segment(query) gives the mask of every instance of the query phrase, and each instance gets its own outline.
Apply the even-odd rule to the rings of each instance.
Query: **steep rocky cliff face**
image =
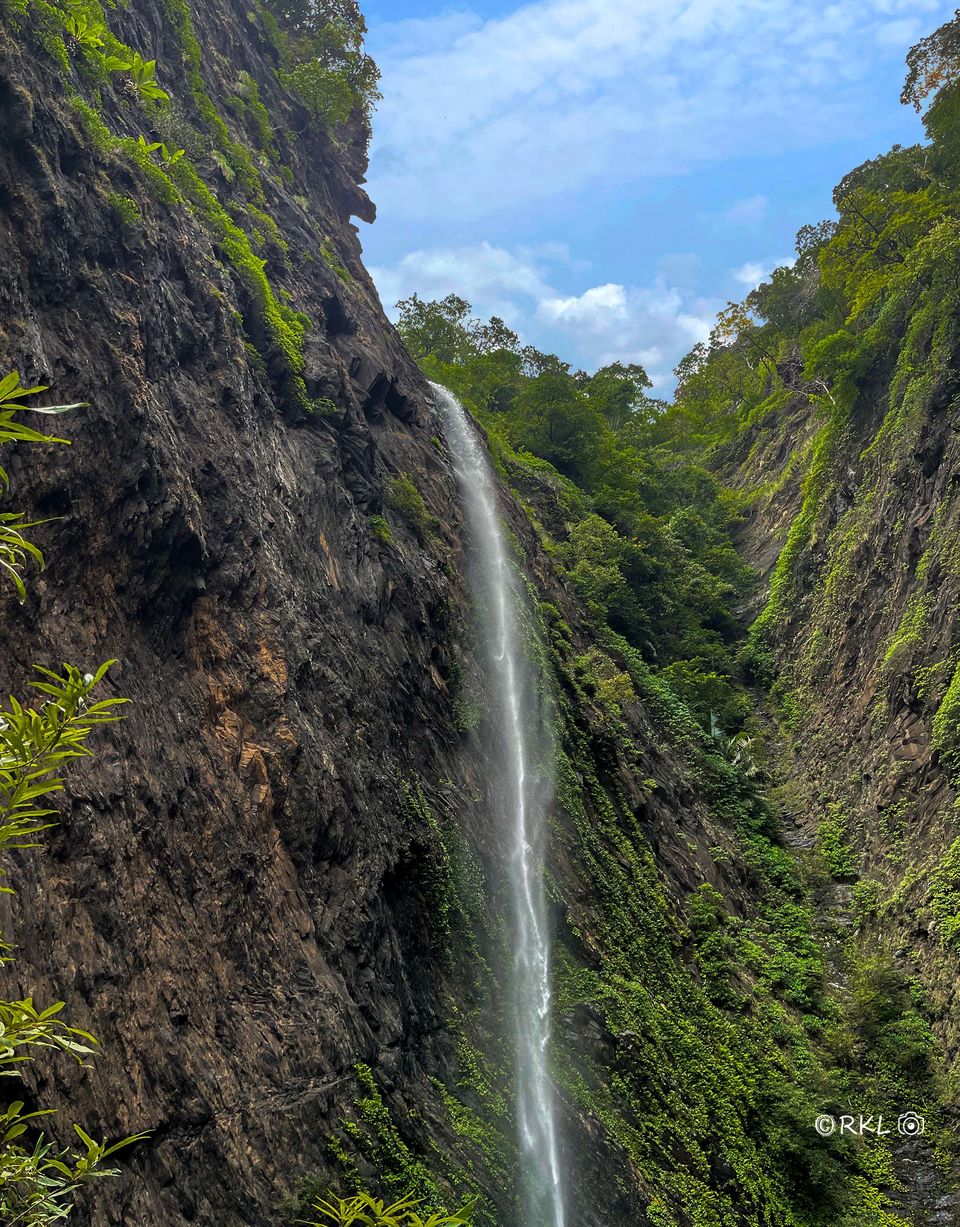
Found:
[[[931,80],[914,97],[927,100],[928,145],[894,150],[850,173],[834,194],[840,220],[801,232],[800,260],[747,302],[758,314],[704,369],[763,350],[768,364],[738,404],[739,428],[712,453],[714,466],[747,497],[739,544],[762,578],[751,613],[758,614],[745,658],[756,676],[773,683],[774,698],[791,751],[785,802],[807,841],[828,849],[846,897],[847,950],[844,994],[865,967],[886,966],[885,976],[909,986],[914,1005],[930,1020],[936,1041],[919,1045],[902,1029],[895,1043],[903,1070],[927,1050],[936,1073],[907,1089],[876,1042],[862,1042],[861,1056],[904,1097],[923,1105],[934,1123],[945,1171],[955,1164],[957,1028],[956,995],[960,885],[957,798],[960,735],[958,602],[958,336],[955,144],[957,88],[953,75],[933,72],[936,56],[926,62]],[[957,1210],[951,1203],[929,1221],[952,1222]],[[927,42],[935,49],[955,28],[950,23]]]
[[[241,1225],[275,1222],[303,1176],[336,1181],[352,1170],[417,1186],[429,1165],[466,1192],[476,1187],[511,1222],[509,1059],[487,1075],[476,1066],[480,1047],[502,1050],[503,989],[482,962],[503,957],[495,833],[485,829],[481,742],[462,732],[457,679],[471,671],[457,501],[427,388],[380,311],[350,216],[373,216],[358,181],[362,144],[335,146],[277,81],[275,51],[261,17],[245,3],[134,3],[106,13],[113,36],[158,63],[157,81],[173,95],[172,110],[148,107],[127,78],[103,72],[65,33],[55,8],[8,3],[0,32],[0,353],[3,365],[91,405],[69,419],[70,448],[14,456],[10,467],[17,504],[55,520],[40,531],[50,564],[22,609],[6,594],[3,686],[22,689],[25,662],[118,660],[110,684],[133,701],[127,721],[101,737],[97,759],[75,773],[61,823],[40,853],[24,855],[4,918],[20,949],[15,975],[39,999],[67,997],[76,1022],[95,1030],[104,1048],[93,1070],[35,1066],[26,1077],[38,1100],[109,1134],[150,1129],[151,1140],[130,1154],[131,1175],[85,1201],[80,1222]],[[717,871],[702,849],[726,837],[711,832],[679,760],[633,700],[631,761],[604,730],[610,718],[582,692],[568,728],[580,741],[577,770],[564,782],[580,828],[568,821],[557,847],[557,905],[569,928],[573,968],[623,954],[603,947],[595,876],[608,867],[624,942],[644,941],[645,884],[679,895]],[[653,1192],[599,1120],[571,1097],[566,1113],[578,1223],[638,1215]],[[513,519],[542,595],[550,596],[565,659],[590,646],[578,612],[556,583],[523,514]],[[600,1092],[614,1057],[609,1029],[570,992],[567,1047],[589,1052]],[[651,839],[668,874],[660,879],[648,854]],[[584,763],[593,764],[586,809],[582,797]],[[667,902],[653,922],[670,928]]]
[[[951,329],[924,346],[913,388],[892,375],[899,347],[879,356],[877,366],[860,388],[849,420],[830,445],[824,475],[801,546],[782,570],[790,591],[764,629],[780,674],[779,691],[799,766],[798,821],[812,834],[832,809],[842,814],[843,836],[853,848],[861,945],[889,951],[909,974],[917,974],[930,994],[930,1009],[949,1070],[957,1058],[956,953],[949,924],[954,911],[957,869],[951,850],[957,834],[955,748],[957,713],[951,692],[957,661],[957,420],[957,356]],[[784,542],[811,499],[803,490],[818,435],[827,430],[824,413],[800,398],[784,415],[767,422],[766,441],[750,442],[751,456],[726,472],[745,490],[774,486],[754,504],[741,532],[745,554],[769,582]],[[758,591],[761,604],[769,593],[769,584]]]
[[[132,1162],[140,1174],[98,1196],[90,1221],[264,1223],[300,1175],[323,1157],[328,1124],[354,1095],[353,1064],[366,1061],[421,1105],[444,1061],[438,961],[429,956],[433,918],[423,903],[431,834],[406,818],[399,799],[405,778],[468,787],[443,678],[453,663],[449,623],[464,597],[447,556],[458,548],[456,520],[424,541],[398,516],[388,545],[372,529],[391,476],[409,471],[432,508],[454,516],[449,470],[434,446],[426,390],[385,321],[361,263],[350,212],[369,212],[346,156],[309,131],[281,138],[289,184],[266,165],[256,175],[281,234],[265,226],[261,247],[273,290],[312,318],[302,361],[307,396],[334,402],[310,414],[290,395],[286,365],[263,330],[263,308],[199,216],[122,152],[95,140],[70,94],[93,95],[77,65],[68,74],[42,47],[46,33],[33,11],[0,32],[2,360],[92,406],[69,421],[73,447],[10,466],[20,501],[58,520],[43,531],[51,564],[23,609],[5,605],[6,661],[119,658],[112,684],[133,701],[128,722],[104,739],[43,854],[22,866],[14,918],[23,982],[39,996],[65,995],[104,1043],[95,1071],[37,1070],[38,1090],[53,1106],[69,1103],[109,1134],[147,1127],[153,1140]],[[243,70],[262,83],[279,131],[307,128],[307,117],[272,84],[268,47],[243,5],[205,4],[192,14],[204,52],[204,88],[223,106]],[[110,16],[121,39],[157,58],[189,121],[198,121],[183,81],[184,46],[163,6],[144,4]],[[121,136],[151,131],[134,97],[98,81],[102,122]],[[239,200],[209,157],[201,164],[225,199]],[[109,201],[113,192],[134,202],[139,216],[127,223]],[[340,277],[321,254],[331,242],[349,271]],[[237,142],[251,141],[241,119],[231,118]],[[7,666],[3,685],[23,685]]]
[[[129,1175],[85,1198],[78,1222],[234,1226],[288,1222],[300,1181],[348,1189],[359,1183],[442,1200],[479,1193],[481,1223],[517,1221],[502,836],[487,819],[484,691],[472,650],[461,511],[428,388],[385,318],[363,265],[353,216],[370,220],[360,125],[332,141],[278,80],[279,52],[265,9],[235,0],[137,0],[99,13],[117,44],[153,60],[170,105],[158,104],[68,34],[59,8],[36,0],[5,0],[0,40],[0,363],[91,407],[65,420],[72,447],[16,453],[9,463],[16,505],[54,519],[39,531],[50,564],[22,608],[5,594],[3,687],[23,689],[27,662],[118,660],[109,684],[133,701],[126,721],[100,736],[97,757],[74,770],[60,822],[40,851],[23,854],[2,920],[20,948],[13,975],[40,1000],[63,997],[104,1048],[91,1070],[36,1063],[25,1076],[37,1101],[107,1135],[149,1129],[150,1140],[128,1153]],[[557,1056],[571,1224],[700,1224],[838,1222],[833,1201],[816,1204],[818,1183],[856,1178],[854,1210],[875,1186],[843,1148],[807,1143],[829,1061],[815,1045],[823,976],[801,884],[760,793],[622,638],[600,630],[558,575],[544,523],[563,533],[562,491],[553,477],[500,456],[503,503],[531,592],[530,642],[556,695],[558,758],[549,886],[556,935]],[[926,507],[950,489],[951,416],[941,396],[917,481],[908,478],[917,444],[879,494],[885,508],[857,548],[895,551],[906,575],[932,534]],[[945,783],[919,730],[923,703],[896,674],[874,763],[894,744],[919,770],[924,830],[945,822]],[[843,705],[839,747],[852,779],[863,748],[857,679],[866,677],[850,636],[817,703]],[[850,568],[849,595],[879,645],[912,596],[907,577],[882,611],[861,565]],[[787,480],[770,499],[778,525],[753,521],[766,544],[787,524],[801,492]],[[890,805],[896,783],[875,767],[870,804]],[[844,478],[828,506],[835,521],[851,496]],[[764,568],[774,550],[750,549]],[[872,429],[866,402],[858,438]]]

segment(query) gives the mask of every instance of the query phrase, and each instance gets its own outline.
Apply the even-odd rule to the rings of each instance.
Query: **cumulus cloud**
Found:
[[[538,312],[544,318],[568,327],[586,328],[592,331],[605,331],[613,321],[622,321],[627,318],[627,299],[625,287],[615,284],[607,284],[588,289],[579,296],[544,299],[539,305]]]
[[[377,118],[371,177],[372,192],[394,216],[425,217],[453,209],[464,219],[490,215],[525,202],[562,208],[565,195],[593,183],[631,184],[757,150],[785,151],[834,139],[836,131],[870,125],[869,58],[850,49],[901,37],[911,23],[943,11],[941,0],[809,0],[801,7],[787,0],[540,0],[488,20],[471,13],[387,24],[373,31],[372,48],[382,67],[384,98]],[[742,203],[745,223],[764,206],[758,196]]]
[[[372,268],[372,273],[386,307],[415,291],[425,298],[438,298],[455,291],[470,300],[479,316],[500,315],[526,339],[533,338],[539,348],[553,349],[571,363],[591,370],[613,361],[638,362],[647,368],[657,390],[667,391],[673,366],[696,341],[707,338],[720,302],[698,297],[668,280],[668,269],[683,267],[690,257],[664,256],[660,272],[649,286],[633,286],[611,283],[589,286],[578,294],[562,294],[552,287],[555,277],[583,274],[562,246],[546,245],[540,248],[509,250],[483,242],[474,246],[440,248],[409,253],[393,265]]]
[[[452,292],[464,297],[488,315],[497,314],[506,317],[522,311],[524,302],[548,297],[552,292],[536,263],[536,253],[522,249],[512,252],[485,242],[476,245],[446,247],[410,252],[392,266],[372,267],[371,273],[386,309],[392,313],[396,302],[414,292],[426,299],[441,298]],[[551,246],[539,250],[555,257],[565,251],[562,247]]]

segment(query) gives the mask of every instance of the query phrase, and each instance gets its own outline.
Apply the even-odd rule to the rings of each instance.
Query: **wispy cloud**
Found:
[[[852,123],[869,121],[869,92],[863,86],[870,58],[855,49],[901,37],[908,27],[943,8],[938,0],[814,0],[799,6],[789,0],[539,0],[500,18],[484,20],[472,13],[388,24],[377,29],[372,46],[384,72],[384,99],[378,115],[371,180],[373,194],[396,216],[423,217],[448,209],[473,219],[536,202],[545,207],[593,182],[631,183],[687,171],[704,163],[763,148],[783,151],[827,140]],[[743,221],[763,207],[759,196],[743,202]]]
[[[747,290],[754,289],[769,277],[774,269],[786,266],[792,266],[795,262],[795,257],[791,256],[782,257],[761,261],[748,261],[732,272],[733,278]]]

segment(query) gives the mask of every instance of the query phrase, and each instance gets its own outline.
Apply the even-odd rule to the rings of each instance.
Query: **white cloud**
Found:
[[[385,307],[391,315],[396,302],[414,292],[427,299],[440,298],[452,292],[466,298],[487,314],[506,316],[520,311],[523,301],[549,296],[551,291],[534,261],[546,251],[554,258],[566,251],[559,245],[551,245],[534,253],[521,249],[514,253],[484,242],[473,246],[450,247],[413,251],[390,267],[375,267],[370,270]]]
[[[791,256],[761,261],[749,261],[731,272],[735,280],[748,289],[753,289],[769,278],[774,269],[782,267],[791,267],[795,262],[795,257]]]
[[[612,283],[589,286],[578,294],[562,294],[552,287],[555,278],[583,277],[583,270],[564,248],[556,245],[510,251],[488,243],[411,252],[395,264],[370,270],[387,307],[414,292],[429,300],[455,291],[470,300],[479,316],[500,315],[525,338],[534,337],[538,348],[551,349],[573,364],[592,369],[616,360],[644,364],[659,391],[667,389],[671,369],[696,341],[706,339],[721,302],[703,299],[671,282],[663,271],[647,286],[630,286]],[[665,256],[660,264],[665,271],[676,261],[682,269],[688,258]]]
[[[899,47],[912,45],[925,31],[926,23],[921,20],[907,19],[902,19],[889,22],[879,27],[875,34],[876,42],[882,46]]]
[[[606,330],[612,323],[625,320],[628,316],[626,291],[622,285],[607,284],[590,288],[578,297],[547,298],[540,302],[538,312],[544,319],[567,326],[585,328],[591,331]]]
[[[743,285],[752,288],[758,285],[764,280],[767,271],[765,264],[758,262],[748,262],[732,272],[733,278]]]
[[[370,45],[382,68],[384,97],[376,122],[370,191],[393,217],[431,217],[451,211],[466,220],[528,205],[561,206],[568,195],[591,184],[630,185],[760,149],[780,152],[834,140],[839,130],[869,131],[871,55],[861,49],[904,37],[913,19],[948,9],[940,0],[808,0],[800,6],[788,0],[538,0],[486,21],[473,13],[388,24],[374,30]],[[762,207],[759,196],[743,202],[745,224]]]

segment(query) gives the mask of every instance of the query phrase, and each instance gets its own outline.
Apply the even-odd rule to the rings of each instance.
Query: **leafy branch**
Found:
[[[38,431],[20,421],[17,415],[28,412],[54,416],[85,406],[80,404],[57,406],[34,406],[23,403],[29,398],[47,390],[46,386],[22,387],[18,372],[13,372],[0,379],[0,446],[9,443],[48,443],[67,444],[68,440]],[[24,536],[24,531],[47,521],[28,521],[23,513],[0,513],[0,566],[12,581],[21,603],[26,599],[26,588],[21,574],[29,559],[33,559],[42,570],[44,563],[42,551]],[[0,493],[9,489],[9,477],[5,469],[0,466]]]
[[[365,1193],[361,1193],[347,1200],[328,1201],[321,1199],[315,1202],[313,1207],[321,1216],[320,1220],[308,1223],[306,1227],[471,1227],[475,1202],[470,1201],[459,1211],[451,1215],[442,1212],[431,1214],[429,1218],[423,1218],[418,1211],[420,1201],[410,1195],[390,1205]]]

